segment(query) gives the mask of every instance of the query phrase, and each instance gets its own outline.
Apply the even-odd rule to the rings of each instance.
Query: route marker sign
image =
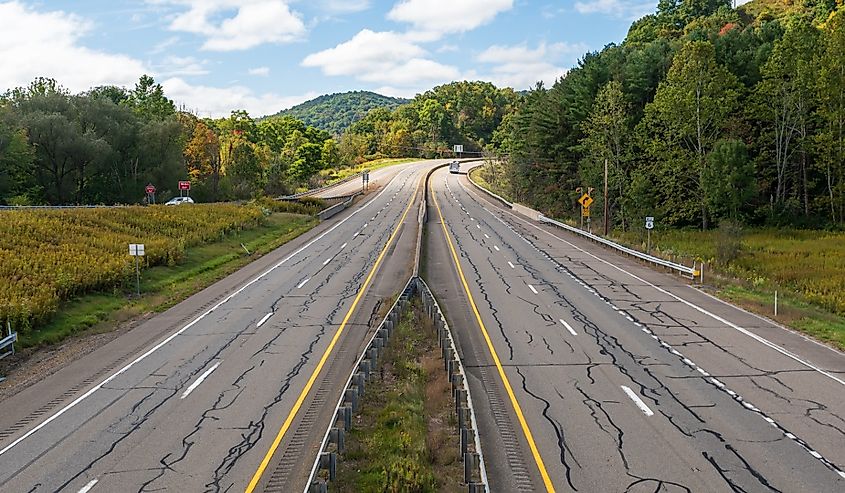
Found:
[[[583,206],[581,207],[589,209],[590,205],[594,202],[594,200],[590,195],[586,194],[585,194],[577,201]]]
[[[653,229],[654,227],[654,217],[649,216],[645,218],[645,228],[649,230]]]
[[[145,244],[129,244],[129,254],[135,258],[136,276],[136,293],[139,298],[140,296],[140,275],[139,258],[145,255]]]

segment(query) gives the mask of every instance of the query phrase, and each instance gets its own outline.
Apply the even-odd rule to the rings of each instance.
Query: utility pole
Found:
[[[609,210],[608,201],[608,160],[606,157],[604,164],[604,236],[607,237],[609,230],[609,223],[608,214]]]

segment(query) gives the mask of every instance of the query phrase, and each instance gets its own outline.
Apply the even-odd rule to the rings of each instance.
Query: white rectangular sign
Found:
[[[144,256],[145,254],[145,245],[143,244],[130,244],[129,247],[129,254],[132,256]]]
[[[454,145],[454,152],[458,153],[462,153],[463,151],[463,145]]]

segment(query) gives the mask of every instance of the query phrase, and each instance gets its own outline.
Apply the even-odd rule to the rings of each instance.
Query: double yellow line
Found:
[[[363,296],[380,266],[387,252],[400,230],[419,192],[421,181],[388,240],[379,255],[376,261],[358,292],[352,304],[318,363],[298,397],[282,426],[244,492],[249,493],[254,492],[270,462],[313,386]]]
[[[461,267],[458,256],[444,219],[435,192],[431,193],[441,224],[444,236],[447,241],[456,269],[473,312],[507,393],[542,478],[547,492],[553,493],[555,490],[535,442],[520,405],[517,399],[487,330],[483,322]]]

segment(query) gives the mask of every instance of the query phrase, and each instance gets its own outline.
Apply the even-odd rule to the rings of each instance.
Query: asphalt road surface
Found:
[[[431,191],[435,199],[429,215],[425,277],[444,307],[457,338],[480,423],[481,440],[492,491],[677,492],[687,491],[792,492],[845,492],[845,356],[706,295],[674,276],[657,272],[561,230],[517,216],[473,187],[465,177],[440,170],[432,174]]]
[[[0,492],[94,491],[111,492],[140,491],[301,491],[343,383],[366,340],[370,324],[384,300],[392,301],[411,275],[413,255],[391,255],[392,251],[414,252],[422,177],[437,162],[429,161],[394,167],[383,172],[381,187],[350,209],[235,274],[148,321],[38,383],[0,403]]]

